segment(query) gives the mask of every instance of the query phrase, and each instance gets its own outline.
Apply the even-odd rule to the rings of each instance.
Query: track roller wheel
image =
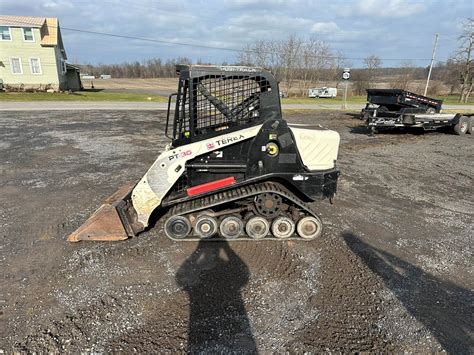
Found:
[[[190,221],[186,217],[180,216],[172,216],[165,222],[164,229],[165,233],[169,238],[176,239],[183,239],[187,237],[191,231],[192,227]]]
[[[261,239],[268,235],[268,234],[270,230],[270,223],[265,218],[258,216],[254,216],[247,221],[245,228],[246,232],[248,236],[254,239]]]
[[[305,239],[314,239],[321,235],[322,229],[322,224],[320,219],[312,216],[307,216],[300,219],[297,224],[297,232],[299,236]]]
[[[244,225],[242,220],[239,217],[235,216],[226,216],[222,221],[219,227],[220,233],[224,238],[229,239],[235,239],[239,237],[239,236],[243,234]]]
[[[208,238],[212,236],[217,232],[218,228],[218,224],[215,218],[205,215],[200,215],[196,220],[195,227],[195,231],[198,236],[203,239],[204,238]]]
[[[276,238],[283,239],[288,238],[294,234],[295,230],[295,224],[293,220],[288,217],[279,217],[274,220],[271,229],[273,234]]]

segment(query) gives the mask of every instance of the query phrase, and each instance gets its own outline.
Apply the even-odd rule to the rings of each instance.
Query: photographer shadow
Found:
[[[205,352],[213,352],[226,353],[230,352],[247,353],[257,353],[257,349],[242,297],[241,292],[248,282],[250,274],[247,266],[225,241],[221,242],[200,241],[195,251],[183,262],[176,275],[176,280],[180,288],[188,292],[190,303],[190,312],[187,349],[188,353]]]

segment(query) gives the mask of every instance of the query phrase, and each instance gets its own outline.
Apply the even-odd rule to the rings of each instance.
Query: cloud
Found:
[[[0,10],[3,14],[33,16],[57,16],[63,28],[63,36],[68,56],[82,62],[99,62],[116,63],[121,61],[157,57],[166,59],[181,56],[188,56],[194,59],[203,58],[210,62],[233,61],[236,57],[236,52],[165,44],[72,31],[66,28],[105,32],[113,34],[228,48],[243,48],[246,44],[268,40],[282,40],[293,34],[303,38],[314,36],[326,42],[336,51],[341,51],[348,57],[364,57],[373,52],[383,58],[425,58],[431,55],[434,33],[440,33],[438,59],[445,59],[456,47],[456,37],[460,34],[459,23],[472,12],[472,0],[333,0],[329,1],[317,0],[209,0],[205,1],[163,0],[135,0],[131,1],[115,0],[1,0]],[[401,55],[399,43],[403,43],[404,51]]]
[[[319,33],[323,34],[339,32],[340,30],[339,26],[334,22],[315,22],[311,27],[311,28],[310,32],[315,33]]]
[[[74,6],[71,2],[67,1],[45,1],[42,5],[44,8],[52,10],[61,9],[70,9],[74,8]]]
[[[207,29],[207,36],[216,39],[215,36],[220,37],[220,41],[227,43],[226,47],[240,48],[247,44],[258,40],[277,39],[285,39],[289,34],[305,35],[309,34],[309,30],[314,22],[311,19],[299,17],[293,17],[281,14],[269,14],[261,12],[255,12],[251,14],[246,13],[232,18],[213,28]]]
[[[411,16],[425,10],[426,6],[421,3],[415,3],[404,0],[359,0],[355,4],[339,7],[339,13],[345,16],[352,16],[356,15],[367,16],[372,16],[390,18],[399,18]]]
[[[225,0],[224,2],[227,6],[239,8],[240,7],[252,7],[256,6],[260,7],[269,5],[272,6],[288,4],[290,2],[294,2],[294,0]]]

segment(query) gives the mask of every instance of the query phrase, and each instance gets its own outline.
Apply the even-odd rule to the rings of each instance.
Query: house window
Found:
[[[61,59],[61,70],[62,74],[65,74],[67,72],[66,61],[63,59]]]
[[[21,60],[20,58],[10,58],[11,73],[14,74],[23,74]]]
[[[6,26],[0,26],[0,40],[7,41],[11,41],[11,36],[10,27]]]
[[[30,64],[30,68],[31,74],[42,74],[42,72],[40,60],[39,58],[30,58],[29,60]]]
[[[22,28],[23,32],[23,35],[24,41],[33,42],[34,42],[33,28]]]

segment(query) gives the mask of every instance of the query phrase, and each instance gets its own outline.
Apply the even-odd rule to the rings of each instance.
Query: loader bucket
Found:
[[[72,242],[85,241],[115,241],[124,240],[134,235],[131,225],[131,221],[128,220],[128,216],[124,209],[130,198],[131,192],[136,184],[127,184],[106,199],[102,205],[76,230],[68,236],[68,241]]]

